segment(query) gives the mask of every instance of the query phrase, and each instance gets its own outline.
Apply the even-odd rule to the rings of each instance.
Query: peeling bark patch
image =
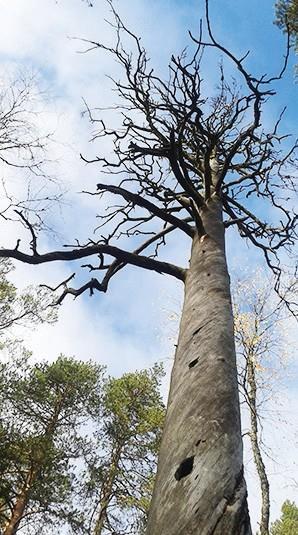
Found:
[[[194,456],[193,456],[183,460],[178,468],[175,473],[175,479],[178,481],[187,476],[192,472],[194,461]]]
[[[200,241],[200,243],[202,243],[209,237],[208,234],[203,234],[205,235],[201,236]]]
[[[210,534],[211,535],[220,535],[223,533],[233,533],[233,535],[251,535],[251,532],[249,514],[247,506],[247,495],[246,486],[243,473],[243,465],[235,480],[234,488],[230,496],[223,496],[222,502],[223,506],[220,514]]]
[[[198,362],[199,359],[197,358],[195,359],[189,363],[189,369],[193,368]]]

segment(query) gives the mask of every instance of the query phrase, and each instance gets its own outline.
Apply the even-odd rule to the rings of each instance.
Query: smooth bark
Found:
[[[178,342],[172,374],[166,421],[159,458],[158,469],[146,535],[250,535],[251,531],[248,511],[246,486],[243,474],[242,446],[235,351],[229,277],[226,264],[221,205],[219,199],[214,196],[200,212],[206,233],[203,237],[194,236],[190,264],[185,283],[185,297]]]

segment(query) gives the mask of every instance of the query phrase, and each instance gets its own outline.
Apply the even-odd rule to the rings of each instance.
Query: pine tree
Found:
[[[85,483],[82,490],[82,497],[84,504],[85,527],[82,532],[89,532],[93,535],[112,534],[139,533],[146,523],[151,497],[165,411],[159,389],[163,372],[161,366],[156,366],[151,369],[125,374],[119,378],[108,378],[105,382],[103,389],[101,410],[94,421],[95,431],[94,436],[95,440],[87,460],[88,469],[85,474]]]
[[[281,509],[282,513],[281,518],[273,523],[270,530],[270,535],[296,535],[298,532],[298,508],[295,503],[288,500],[286,500],[283,504]]]
[[[84,442],[79,432],[80,427],[93,411],[98,410],[98,391],[102,373],[101,367],[60,356],[55,362],[31,365],[23,361],[10,362],[1,366],[0,373],[0,403],[1,407],[0,450],[1,454],[0,473],[0,526],[2,535],[14,535],[19,529],[33,525],[46,530],[52,523],[56,530],[61,522],[68,521],[74,513],[71,497],[75,475],[70,464],[83,453]]]

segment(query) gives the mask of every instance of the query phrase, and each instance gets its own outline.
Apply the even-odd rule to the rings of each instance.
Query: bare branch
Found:
[[[178,228],[182,230],[191,237],[193,236],[193,231],[191,227],[185,222],[180,220],[174,216],[169,213],[167,213],[146,199],[141,197],[141,196],[124,189],[124,188],[98,183],[97,185],[97,189],[111,192],[120,195],[125,199],[132,202],[132,203],[145,208],[151,213],[155,215],[166,222],[170,223]]]
[[[169,263],[160,261],[123,250],[116,247],[105,244],[95,244],[67,251],[54,251],[49,253],[41,254],[36,253],[29,255],[16,249],[9,250],[5,249],[0,249],[0,257],[9,257],[30,264],[35,265],[55,261],[71,261],[99,254],[106,254],[115,258],[123,263],[137,266],[163,274],[168,274],[182,281],[185,279],[186,270]],[[103,285],[93,279],[93,281],[84,286],[85,289],[92,288],[105,292],[107,288],[106,284]],[[75,275],[72,275],[69,279],[59,284],[54,290],[58,289],[61,285],[65,285]],[[65,293],[74,293],[68,291]],[[78,295],[84,291],[83,289]]]

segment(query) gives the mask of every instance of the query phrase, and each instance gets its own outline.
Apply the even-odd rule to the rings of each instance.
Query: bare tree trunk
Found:
[[[260,482],[262,501],[261,513],[260,530],[260,535],[269,535],[270,498],[269,491],[269,483],[259,444],[258,435],[257,407],[256,400],[256,386],[254,360],[250,357],[248,357],[247,364],[247,381],[249,388],[247,392],[249,403],[251,426],[250,436],[252,449],[255,463]]]
[[[213,197],[201,214],[206,234],[200,239],[197,235],[193,241],[190,266],[186,281],[185,298],[180,327],[179,337],[172,374],[166,421],[159,458],[158,469],[146,534],[153,535],[250,535],[251,531],[247,502],[247,494],[243,471],[242,445],[235,351],[229,277],[226,264],[223,227],[220,201]]]

